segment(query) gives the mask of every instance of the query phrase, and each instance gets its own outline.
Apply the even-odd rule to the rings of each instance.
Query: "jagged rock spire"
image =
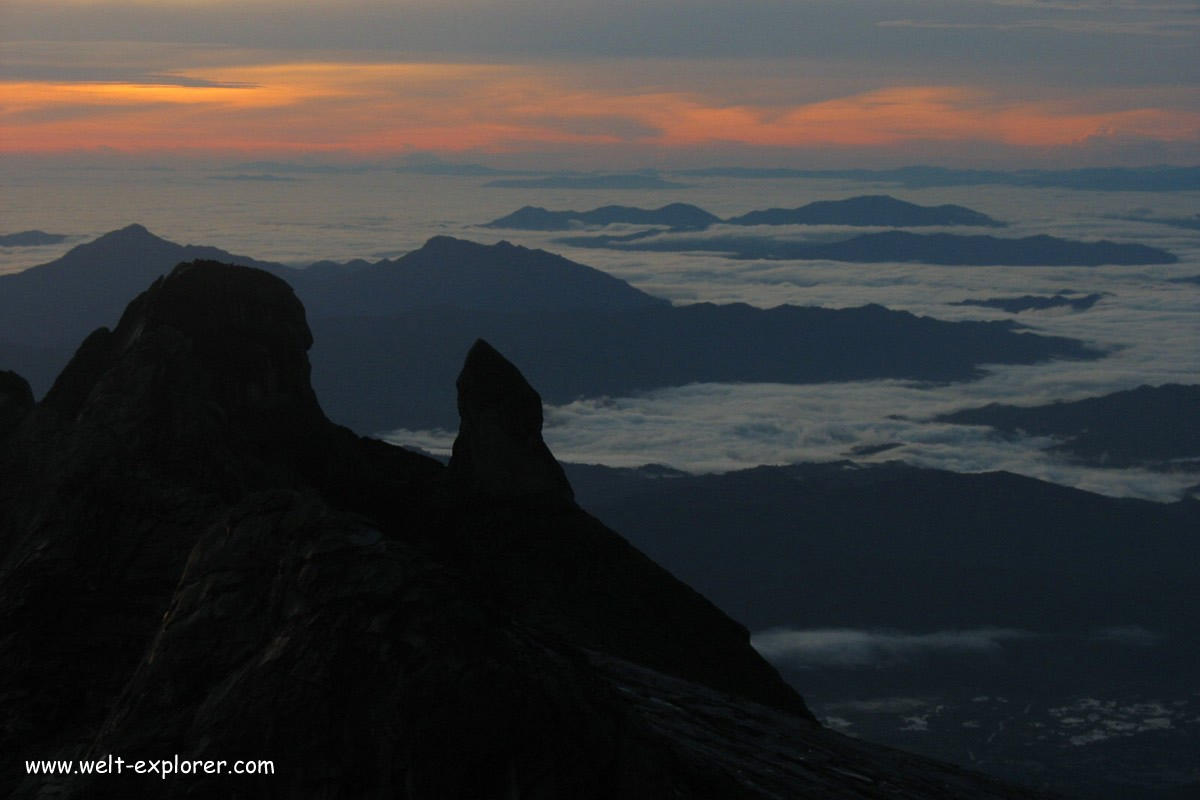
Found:
[[[565,474],[542,438],[543,415],[541,398],[516,367],[484,340],[478,339],[471,348],[456,383],[460,418],[459,434],[454,444],[450,466],[450,480],[469,492],[495,497],[520,497],[573,502],[574,495]]]

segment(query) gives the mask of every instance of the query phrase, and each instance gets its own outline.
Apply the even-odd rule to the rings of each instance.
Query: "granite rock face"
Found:
[[[465,491],[495,497],[534,497],[565,502],[573,502],[573,493],[564,472],[542,439],[543,414],[541,398],[516,367],[481,338],[471,347],[457,382],[460,427],[449,466],[450,478]]]
[[[4,378],[0,451],[0,765],[0,782],[14,797],[605,798],[878,797],[899,786],[912,797],[998,798],[1031,796],[971,774],[843,739],[815,724],[802,700],[750,646],[747,631],[572,503],[570,487],[540,438],[540,401],[515,368],[483,342],[470,351],[460,383],[463,429],[452,467],[354,434],[326,421],[307,381],[309,336],[302,307],[282,281],[250,269],[194,262],[179,267],[132,302],[116,328],[91,335],[43,402],[29,409],[16,379]],[[270,759],[274,775],[33,775],[24,768],[27,759],[105,759],[110,753],[128,759]]]

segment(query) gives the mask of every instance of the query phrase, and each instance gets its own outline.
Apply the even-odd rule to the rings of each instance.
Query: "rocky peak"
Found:
[[[800,696],[752,649],[747,631],[570,501],[571,488],[541,438],[541,399],[512,364],[482,340],[471,349],[458,382],[462,426],[445,492],[441,464],[349,433],[324,419],[307,383],[309,337],[302,307],[279,280],[252,269],[196,262],[182,265],[134,300],[115,329],[91,335],[46,400],[28,411],[24,382],[0,375],[0,412],[11,395],[21,418],[0,436],[0,741],[0,783],[11,797],[293,797],[335,800],[394,797],[644,799],[679,797],[763,800],[784,796],[867,800],[897,791],[924,800],[991,800],[1025,795],[931,763],[865,750],[814,724]],[[25,759],[104,759],[108,753],[186,759],[271,759],[278,772],[259,780],[240,775],[37,775],[25,771]]]
[[[541,398],[516,367],[481,338],[471,347],[456,383],[460,424],[450,463],[450,481],[469,492],[494,497],[538,498],[573,503],[573,492],[563,471],[542,438],[543,415]]]
[[[47,404],[71,415],[78,414],[109,368],[143,350],[157,349],[165,338],[180,337],[189,344],[184,348],[206,374],[209,391],[227,414],[277,415],[281,413],[311,418],[321,414],[309,381],[311,371],[307,354],[312,342],[303,307],[285,281],[260,270],[204,261],[181,264],[130,303],[113,332],[102,328],[87,340],[46,397]]]

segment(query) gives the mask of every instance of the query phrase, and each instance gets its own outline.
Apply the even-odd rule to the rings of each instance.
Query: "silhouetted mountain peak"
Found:
[[[573,493],[562,469],[545,444],[541,434],[543,420],[542,399],[516,367],[484,340],[478,339],[471,348],[456,382],[461,423],[450,463],[451,480],[472,492],[501,497],[535,497],[572,502]]]
[[[317,282],[306,295],[306,284],[298,284],[314,316],[390,314],[407,308],[444,306],[503,311],[645,308],[670,304],[667,300],[646,294],[618,278],[544,250],[528,248],[505,241],[487,244],[445,236],[435,236],[426,241],[423,246],[393,261],[386,260],[342,276]]]
[[[147,350],[147,358],[160,356],[170,340],[180,338],[187,343],[182,349],[204,371],[206,387],[227,415],[248,412],[259,415],[299,414],[306,419],[321,415],[309,381],[311,370],[307,355],[312,339],[301,304],[285,281],[260,270],[204,261],[179,264],[168,276],[159,279],[129,304],[114,331],[101,328],[88,338],[46,396],[46,404],[72,416],[79,412],[103,375],[118,362],[138,350]]]
[[[105,233],[94,240],[77,246],[67,253],[64,258],[73,256],[106,254],[113,253],[128,254],[138,249],[170,247],[175,248],[181,247],[154,234],[142,224],[134,223],[122,228]]]
[[[256,270],[203,262],[181,265],[134,299],[116,327],[90,336],[56,387],[58,405],[76,405],[80,413],[62,414],[47,398],[0,434],[0,637],[5,643],[0,686],[0,725],[0,781],[13,797],[143,797],[163,791],[140,775],[30,774],[23,759],[104,758],[104,754],[174,752],[205,760],[245,753],[274,762],[277,773],[233,787],[246,797],[497,797],[660,798],[874,797],[884,781],[913,797],[1016,798],[1024,793],[942,765],[856,743],[817,726],[803,701],[750,645],[747,631],[571,502],[571,488],[541,439],[541,400],[516,367],[482,340],[471,347],[458,382],[462,426],[447,484],[437,462],[355,435],[320,418],[307,381],[308,331],[302,306],[282,281]],[[176,775],[168,794],[182,799],[228,795],[231,775]],[[26,393],[20,379],[5,377],[0,402]]]
[[[463,259],[484,257],[499,254],[509,258],[530,255],[558,257],[544,251],[513,244],[507,240],[501,240],[490,245],[445,235],[439,235],[430,238],[419,248],[406,255],[402,260],[415,260],[426,257]]]
[[[139,223],[133,223],[123,228],[112,231],[99,238],[102,239],[114,239],[122,237],[137,237],[146,236],[157,239],[161,239],[149,231],[145,226]]]

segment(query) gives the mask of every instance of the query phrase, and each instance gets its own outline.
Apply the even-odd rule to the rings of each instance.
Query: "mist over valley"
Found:
[[[128,300],[181,261],[210,260],[255,266],[289,282],[306,309],[315,396],[332,422],[443,458],[452,453],[457,425],[455,377],[471,344],[482,337],[517,365],[543,400],[545,444],[565,468],[577,503],[749,628],[755,644],[831,728],[1075,796],[1165,798],[1191,781],[1186,754],[1195,740],[1196,587],[1192,577],[1200,468],[1195,432],[1200,351],[1196,319],[1200,246],[1192,230],[1155,221],[1180,216],[1195,193],[1107,192],[1000,184],[881,187],[877,178],[689,175],[687,188],[627,188],[599,181],[480,191],[493,174],[478,170],[287,172],[291,180],[211,181],[209,173],[130,170],[124,189],[87,172],[17,176],[70,189],[63,210],[18,203],[8,232],[59,230],[64,241],[33,237],[4,245],[0,276],[0,369],[14,369],[43,397],[84,338],[100,325],[115,329]],[[1175,257],[1153,263],[942,265],[887,258],[872,262],[752,257],[734,259],[709,248],[636,252],[562,238],[563,224],[606,237],[678,236],[678,213],[687,212],[692,234],[718,245],[731,219],[751,208],[797,209],[835,197],[871,197],[887,191],[922,207],[978,210],[977,228],[946,222],[932,234],[1139,243]],[[788,221],[769,227],[771,241],[846,241],[854,224]],[[524,229],[487,223],[522,209],[596,209]],[[885,235],[895,222],[873,221],[870,236]]]

